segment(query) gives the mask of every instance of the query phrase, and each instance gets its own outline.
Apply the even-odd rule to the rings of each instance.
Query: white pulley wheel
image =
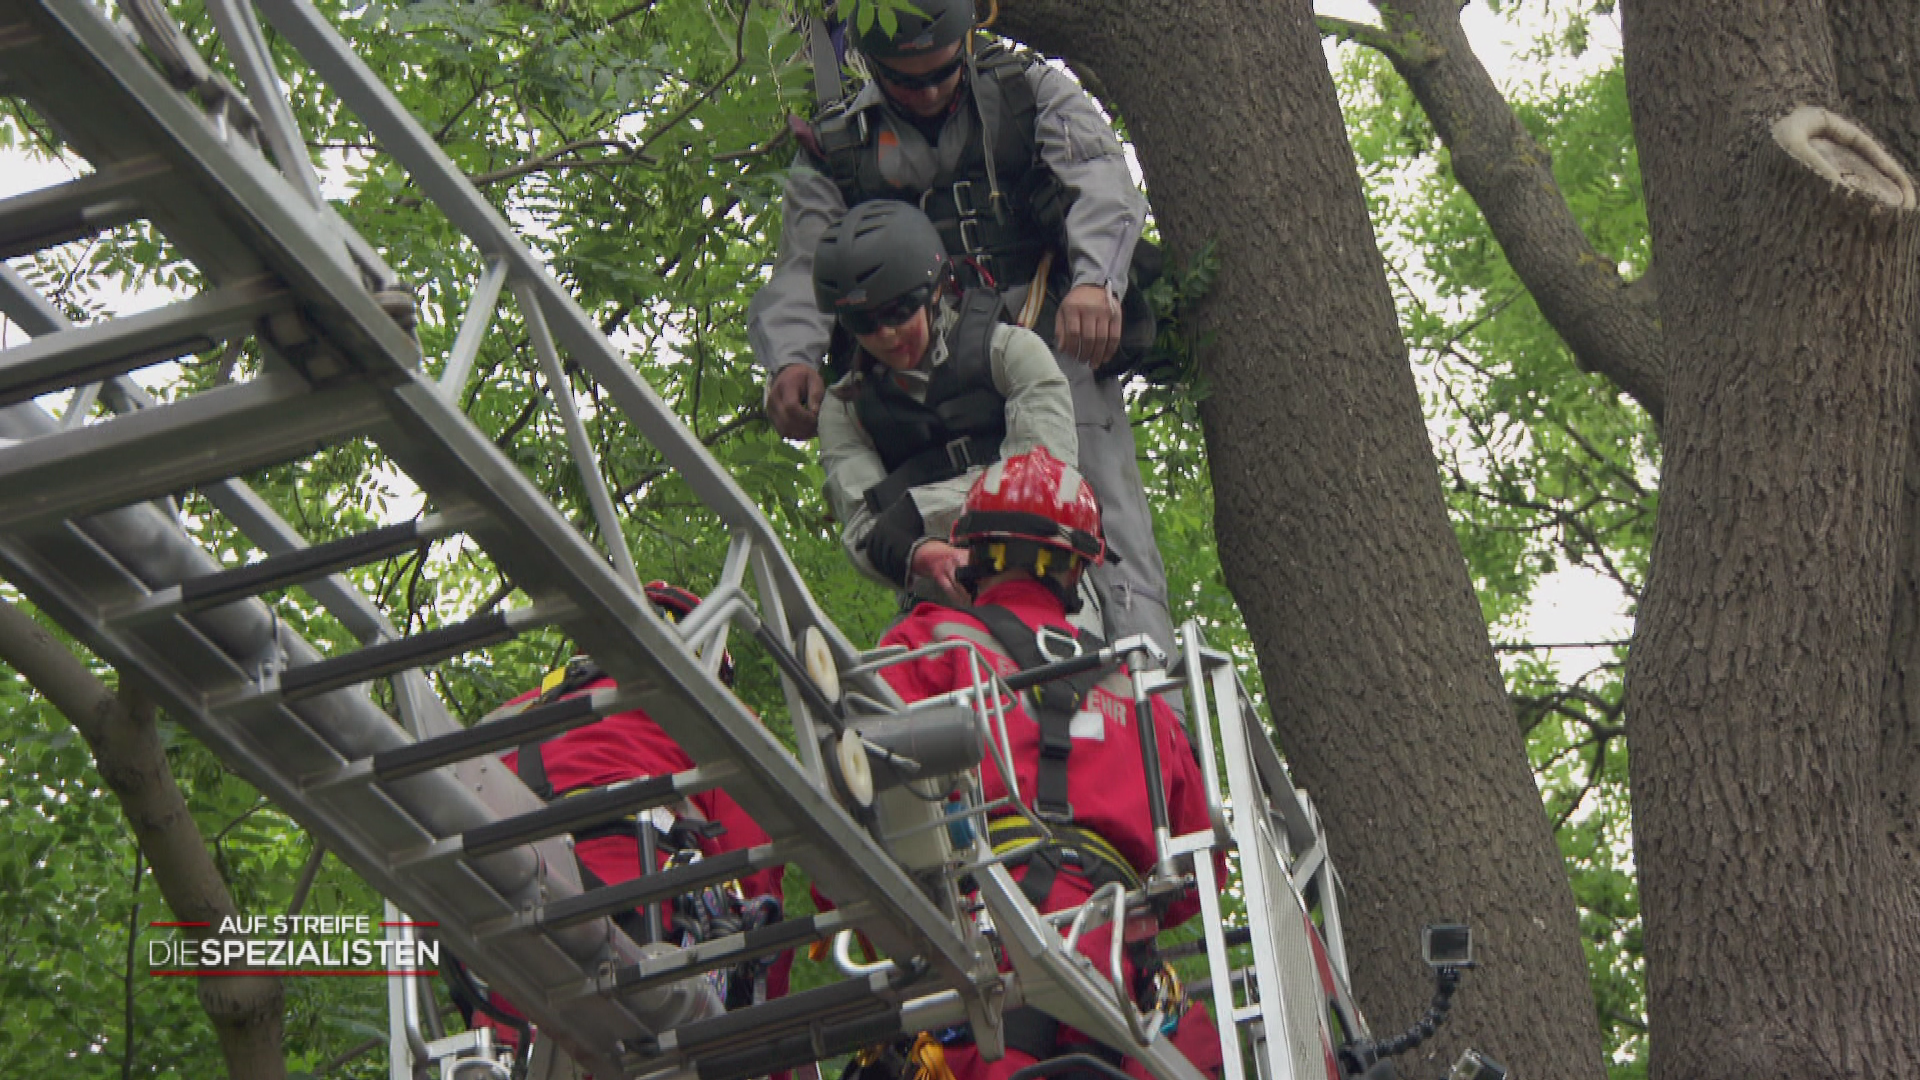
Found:
[[[848,729],[838,737],[835,750],[841,775],[850,795],[862,809],[872,806],[874,796],[874,785],[870,764],[863,740],[855,731]]]
[[[801,635],[802,658],[808,675],[829,702],[838,702],[841,694],[838,672],[825,636],[817,627],[808,626]]]

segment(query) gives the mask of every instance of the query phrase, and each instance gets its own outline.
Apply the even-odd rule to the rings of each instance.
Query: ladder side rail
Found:
[[[1238,672],[1234,670],[1230,689],[1236,698],[1236,711],[1246,726],[1244,737],[1251,756],[1251,766],[1270,794],[1270,802],[1280,814],[1286,826],[1286,838],[1293,855],[1303,854],[1314,846],[1319,838],[1317,821],[1306,806],[1306,794],[1294,785],[1289,771],[1280,756]]]
[[[1250,998],[1257,992],[1261,1018],[1287,1032],[1291,1003],[1276,942],[1279,920],[1293,917],[1299,901],[1283,905],[1282,898],[1291,892],[1291,885],[1270,849],[1272,835],[1265,830],[1264,795],[1261,791],[1242,713],[1235,672],[1225,664],[1212,672],[1213,696],[1219,711],[1221,739],[1226,763],[1227,795],[1234,808],[1232,821],[1253,954],[1256,977],[1249,991]],[[1295,1060],[1287,1039],[1274,1040],[1270,1031],[1260,1057],[1263,1075],[1278,1080],[1296,1080]]]
[[[1235,1006],[1232,988],[1231,965],[1225,939],[1225,928],[1220,900],[1222,883],[1216,880],[1213,861],[1204,850],[1193,855],[1195,881],[1201,902],[1205,945],[1211,979],[1211,992],[1217,1032],[1222,1044],[1223,1064],[1223,1080],[1245,1080],[1244,1060],[1239,1035],[1240,1025],[1234,1022]],[[1196,709],[1192,715],[1204,723],[1204,714]]]
[[[304,538],[243,481],[227,480],[204,487],[201,492],[252,542],[270,555],[285,554],[309,546]],[[302,587],[364,644],[398,637],[397,632],[381,611],[341,574],[307,582]],[[0,308],[30,336],[44,336],[72,328],[72,322],[6,266],[0,263]],[[458,726],[421,674],[412,670],[395,677],[396,698],[403,720],[418,739],[455,730]],[[153,396],[131,379],[121,376],[104,383],[108,407],[121,414],[155,406]],[[71,430],[74,410],[82,406],[79,395],[61,420],[60,428]],[[91,384],[78,394],[100,390],[103,384]],[[21,414],[30,425],[32,414]]]
[[[102,384],[94,381],[76,389],[61,417],[61,428],[69,430],[82,426],[92,410],[101,393]]]
[[[471,374],[487,332],[495,317],[500,296],[508,274],[507,264],[502,260],[491,260],[472,291],[453,345],[439,380],[439,387],[449,400],[457,402]]]
[[[816,801],[829,812],[811,817],[828,832],[843,831],[851,843],[837,845],[841,850],[853,850],[868,882],[877,885],[893,915],[901,918],[902,926],[918,928],[909,932],[909,939],[900,943],[910,948],[925,946],[937,965],[944,968],[947,975],[965,982],[966,958],[955,954],[951,933],[936,933],[934,920],[930,919],[935,913],[928,909],[925,902],[896,871],[888,873],[890,864],[873,857],[878,853],[860,848],[866,841],[864,834],[852,829],[851,824],[831,803],[820,799],[817,791],[796,792],[794,785],[777,781],[782,769],[777,763],[770,768],[766,761],[761,761],[759,772],[775,780],[779,792],[763,792],[758,800],[764,807],[785,805],[790,811],[795,800],[802,802]],[[323,272],[318,279],[303,272],[311,265],[320,264],[323,271],[326,265],[333,265],[336,270],[344,269],[330,259],[318,254],[324,245],[314,241],[314,237],[297,222],[288,223],[286,213],[280,213],[278,220],[271,223],[286,229],[266,228],[261,229],[269,249],[288,243],[305,248],[296,252],[290,260],[295,270],[302,271],[296,284],[305,292],[316,292],[327,298],[341,301],[348,309],[346,321],[369,333],[349,335],[349,354],[361,358],[388,359],[390,366],[384,374],[389,378],[393,369],[411,373],[414,369],[408,362],[412,355],[401,335],[390,324],[381,322],[381,315],[372,314],[372,305],[364,302],[364,297],[347,286],[346,273],[333,275],[330,281]],[[511,464],[490,459],[486,454],[474,455],[457,449],[460,439],[445,440],[446,431],[440,431],[440,445],[423,447],[421,453],[413,455],[412,472],[432,473],[437,469],[453,482],[447,485],[457,489],[463,487],[487,487],[487,470]],[[103,35],[92,30],[87,24],[87,12],[73,12],[70,5],[57,0],[48,0],[47,10],[66,8],[67,22],[75,40],[80,40],[109,51],[117,44],[125,51],[123,42],[117,41],[110,32]],[[250,185],[240,184],[228,187],[225,191],[261,220],[272,219],[279,208],[275,206],[262,207],[247,205],[249,199],[271,203],[277,198],[273,186],[262,182]],[[688,701],[684,698],[676,704],[693,708],[681,710],[689,715],[683,717],[679,726],[689,731],[714,726],[710,723],[694,722],[693,716],[707,722],[715,716],[712,701]],[[616,646],[613,651],[620,652],[622,630],[629,636],[635,626],[647,627],[647,620],[635,621],[627,617],[601,626],[602,639]],[[595,574],[580,572],[582,567],[574,566],[572,580],[562,583],[573,588],[560,588],[560,592],[576,592],[582,588],[595,595],[604,596],[621,593],[617,586],[610,591],[593,587]],[[632,676],[643,679],[655,665],[644,662],[663,655],[660,643],[644,642],[640,655],[626,666],[633,668]],[[777,553],[786,581],[776,583],[779,593],[791,588],[799,599],[811,608],[811,600],[798,585],[797,575],[793,574],[791,564],[776,546],[772,550]],[[752,724],[751,717],[727,715],[727,709],[740,713],[738,703],[728,700],[720,712],[724,722],[716,726],[731,729],[724,738],[740,739],[740,724]],[[712,687],[698,687],[702,683],[712,682],[702,673],[676,672],[674,682],[683,690],[690,686],[713,693]],[[542,527],[557,524],[568,529],[568,540],[577,541],[577,537],[554,515],[550,506],[540,499],[535,515]],[[196,135],[207,135],[203,125],[196,131],[192,124],[184,124],[184,135],[177,130],[170,136],[185,144],[192,142]],[[700,449],[696,447],[692,451],[697,459],[718,477],[722,487],[731,491],[731,484],[710,460],[702,458]],[[677,648],[664,652],[670,666],[677,666],[687,659]],[[409,402],[411,387],[403,387],[394,393],[394,400],[402,402]],[[685,440],[689,442],[683,429],[670,416],[663,419]],[[584,323],[584,317],[568,300],[564,307]],[[495,536],[495,541],[525,540],[524,536]],[[754,511],[752,516],[762,530],[767,530],[766,522]],[[394,735],[390,721],[381,714],[381,726]],[[607,349],[605,341],[595,334],[591,340],[603,350]],[[583,615],[580,626],[590,628],[595,619]],[[206,144],[208,155],[218,156],[216,144]],[[634,604],[639,598],[622,596],[622,605]],[[523,477],[513,474],[513,479],[524,488],[529,486]],[[142,100],[138,86],[128,90],[136,100]],[[765,733],[756,727],[751,729],[761,739],[765,740]],[[549,288],[558,290],[547,278],[540,281]],[[572,552],[574,546],[562,541],[560,546]],[[429,490],[435,490],[436,484],[424,483]],[[218,174],[219,170],[210,166],[208,172]],[[137,81],[137,75],[126,75],[129,80]],[[331,332],[342,333],[338,327],[330,327]],[[840,644],[842,651],[848,651],[843,640]],[[496,555],[501,544],[494,544]],[[829,876],[823,872],[820,877],[824,880]],[[127,74],[116,69],[116,75]],[[155,97],[154,101],[165,101],[160,97]],[[195,115],[193,123],[201,123]],[[584,639],[592,635],[579,634]],[[671,710],[655,709],[660,713]],[[287,235],[293,236],[291,241],[286,240]],[[599,570],[606,571],[603,563]],[[354,304],[357,298],[363,303]],[[546,521],[550,516],[555,522]],[[603,611],[600,616],[611,614]],[[461,435],[473,435],[471,431]]]
[[[838,663],[851,667],[859,654],[817,606],[764,514],[612,345],[502,217],[453,164],[414,117],[406,111],[318,11],[302,0],[259,0],[264,14],[434,202],[489,258],[505,261],[515,279],[524,279],[536,293],[559,345],[611,394],[616,404],[697,495],[730,528],[748,532],[773,565],[790,632],[815,624],[825,634]],[[870,689],[885,701],[891,692],[873,684]]]
[[[578,894],[561,841],[550,841],[545,849],[519,848],[475,862],[395,871],[389,860],[394,829],[410,829],[423,838],[449,821],[488,822],[498,817],[445,769],[383,787],[377,796],[354,798],[352,829],[342,812],[324,810],[305,798],[300,775],[278,758],[246,725],[207,710],[198,691],[164,676],[170,666],[153,643],[131,635],[91,635],[87,644],[119,670],[140,672],[166,708],[200,738],[221,748],[223,759],[352,866],[382,894],[407,900],[408,909],[441,921],[443,938],[462,955],[495,958],[486,968],[490,979],[515,1000],[538,1006],[554,987],[571,985],[605,961],[633,963],[639,953],[605,946],[626,941],[592,925],[484,944],[467,930],[480,903],[491,903],[505,915],[547,891],[554,895]],[[85,598],[70,595],[36,564],[32,545],[17,538],[0,539],[0,565],[34,603],[69,627],[84,626]],[[594,1046],[593,1034],[610,1029],[644,1035],[648,1028],[613,1001],[572,1002],[554,1025],[559,1036],[584,1046]],[[353,691],[339,691],[300,703],[310,721],[316,711],[351,711],[354,700],[367,711],[378,713]],[[379,713],[380,725],[361,734],[407,743],[389,717]],[[425,832],[415,815],[428,803],[443,824]],[[494,790],[512,791],[503,770]]]
[[[1196,749],[1201,763],[1205,795],[1215,843],[1223,845],[1231,841],[1215,749],[1215,720],[1209,705],[1207,668],[1209,664],[1232,661],[1224,654],[1214,653],[1206,647],[1197,620],[1188,620],[1179,630],[1182,653],[1181,668],[1185,676],[1187,697],[1191,714],[1197,720],[1190,726],[1197,743]]]
[[[1225,882],[1217,880],[1211,849],[1231,850],[1233,843],[1219,761],[1215,751],[1215,730],[1223,721],[1214,714],[1209,686],[1216,670],[1232,665],[1230,655],[1207,648],[1198,623],[1192,619],[1181,625],[1182,668],[1187,686],[1187,700],[1207,797],[1213,848],[1193,852],[1193,869],[1201,907],[1202,929],[1209,971],[1216,1027],[1223,1054],[1223,1080],[1246,1080],[1244,1055],[1233,989],[1233,979],[1221,899]]]
[[[353,864],[388,895],[418,897],[422,892],[383,872],[385,850],[303,813],[298,776],[271,760],[238,723],[210,715],[198,690],[155,680],[168,707],[202,737],[223,746],[243,774],[342,855],[358,855]],[[179,528],[177,521],[151,504],[139,504],[102,514],[84,524],[95,542],[144,581],[183,580],[217,568],[212,559]],[[252,601],[196,614],[190,622],[243,664],[276,663],[283,648],[296,660],[318,660],[318,653],[277,626],[264,605]],[[334,734],[342,761],[407,742],[390,719],[354,691],[338,691],[302,702],[299,708],[309,730]],[[452,836],[496,816],[446,773],[434,773],[392,785],[388,794],[415,819]],[[12,569],[8,576],[44,609],[70,628],[89,626],[88,602],[53,586],[54,575],[40,572],[29,544],[12,538],[0,543],[0,558]],[[511,904],[546,887],[562,895],[579,889],[537,876],[540,864],[530,849],[517,849],[473,867]],[[96,632],[87,643],[122,671],[144,671],[151,681],[159,667],[149,644]],[[54,429],[57,421],[29,403],[0,410],[0,437],[30,439]],[[590,959],[600,954],[590,927],[549,937]],[[546,987],[495,975],[521,1001],[539,1001]],[[530,976],[549,969],[555,982],[565,976],[537,954],[526,956]],[[47,540],[69,557],[73,542],[57,535]],[[435,914],[452,913],[443,902],[412,905]],[[545,857],[551,865],[565,852],[557,848]]]
[[[799,759],[807,775],[825,790],[830,787],[820,744],[822,736],[811,709],[791,678],[783,670],[782,685]],[[793,637],[785,610],[785,597],[778,583],[774,563],[763,555],[763,545],[752,542],[747,552],[760,595],[764,617],[762,621],[778,642],[792,652]]]
[[[1323,918],[1322,935],[1342,998],[1351,1006],[1350,978],[1342,923],[1339,916],[1340,881],[1320,817],[1307,792],[1294,786],[1291,775],[1264,725],[1236,668],[1234,682],[1243,716],[1247,718],[1247,738],[1255,765],[1274,808],[1283,823],[1290,850],[1303,858],[1310,852],[1319,855],[1313,873],[1317,899]],[[1296,881],[1296,887],[1304,897],[1308,882]]]
[[[207,0],[207,7],[232,62],[247,89],[249,99],[282,173],[311,206],[318,210],[327,204],[290,105],[280,90],[279,79],[266,44],[246,0]]]
[[[304,360],[309,377],[323,380],[341,373],[327,368],[342,356],[399,358],[391,370],[372,374],[389,379],[418,365],[418,344],[378,304],[366,288],[368,273],[340,236],[348,230],[329,206],[318,211],[250,145],[217,128],[191,99],[173,89],[118,28],[82,0],[46,0],[21,6],[34,28],[51,30],[60,48],[13,50],[3,61],[20,92],[44,115],[68,119],[60,125],[76,150],[98,168],[162,149],[174,170],[166,179],[190,197],[146,199],[146,217],[192,261],[213,289],[271,272],[311,307],[321,296],[332,309],[310,309],[301,320],[280,320],[279,329],[293,339],[304,333],[338,350]],[[236,213],[213,213],[207,193],[218,193]],[[113,124],[74,122],[102,115],[113,116]],[[261,251],[279,255],[271,265],[261,263]]]
[[[1230,666],[1242,717],[1246,717],[1246,738],[1272,812],[1280,818],[1289,851],[1318,851],[1314,872],[1315,896],[1324,925],[1318,930],[1334,973],[1334,984],[1345,1016],[1360,1029],[1365,1025],[1354,1002],[1346,958],[1346,931],[1340,919],[1340,874],[1334,865],[1325,827],[1307,793],[1297,787],[1257,710],[1238,669]],[[1295,882],[1294,890],[1306,898],[1308,882]]]
[[[599,456],[583,423],[573,396],[573,385],[556,348],[537,298],[524,280],[513,280],[511,285],[540,366],[549,384],[549,391],[557,408],[576,467],[581,477],[605,547],[617,572],[635,590],[641,589],[641,581],[618,516],[599,465]]]
[[[742,588],[751,563],[752,538],[742,532],[734,532],[730,538],[728,550],[714,594],[725,593],[743,595]],[[717,676],[726,656],[731,619],[720,619],[705,641],[698,640],[691,624],[683,628],[683,635],[699,648],[703,663],[708,673]]]
[[[565,626],[576,643],[596,659],[697,762],[736,760],[768,783],[732,785],[729,792],[768,833],[807,832],[819,846],[799,859],[824,885],[837,885],[849,896],[869,894],[884,915],[872,930],[895,955],[926,957],[952,984],[971,985],[971,960],[959,936],[908,878],[826,792],[806,777],[795,758],[728,689],[705,671],[675,630],[650,614],[644,595],[625,587],[606,560],[546,502],[544,495],[422,376],[395,390],[390,399],[405,412],[388,452],[429,491],[453,490],[487,511],[487,522],[468,531],[529,595],[564,595],[578,607]],[[517,533],[503,532],[505,522],[517,526]],[[768,558],[756,544],[756,558]]]

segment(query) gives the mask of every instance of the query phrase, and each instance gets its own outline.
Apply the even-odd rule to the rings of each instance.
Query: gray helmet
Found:
[[[858,204],[821,235],[814,258],[814,291],[819,310],[842,316],[877,310],[924,288],[923,305],[946,275],[948,257],[940,235],[926,215],[913,205],[893,200],[876,200]]]
[[[907,0],[922,15],[910,9],[896,10],[897,23],[895,32],[890,35],[885,32],[878,17],[855,40],[856,47],[865,55],[882,60],[923,55],[963,39],[971,29],[975,20],[974,0]]]

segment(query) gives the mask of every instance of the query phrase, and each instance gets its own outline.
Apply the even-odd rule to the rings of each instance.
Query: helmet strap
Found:
[[[1011,570],[1025,571],[1053,593],[1068,614],[1077,613],[1083,605],[1078,589],[1067,584],[1067,578],[1085,563],[1082,555],[1027,541],[974,543],[969,549],[969,561],[956,575],[956,579],[970,595],[977,598],[980,582]]]

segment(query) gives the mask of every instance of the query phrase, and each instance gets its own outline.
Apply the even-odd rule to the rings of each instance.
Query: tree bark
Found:
[[[1386,44],[1368,41],[1380,48],[1412,90],[1450,154],[1453,175],[1474,200],[1511,265],[1582,370],[1602,374],[1638,403],[1659,424],[1665,410],[1665,348],[1650,291],[1631,289],[1615,267],[1593,249],[1558,188],[1549,156],[1520,121],[1472,50],[1459,19],[1457,0],[1375,0],[1389,33]]]
[[[1917,394],[1907,453],[1901,506],[1898,568],[1895,574],[1892,625],[1883,695],[1881,794],[1893,823],[1895,849],[1913,891],[1920,896],[1920,398]],[[1888,149],[1910,172],[1920,168],[1920,6],[1885,0],[1831,0],[1828,6],[1841,99],[1847,111],[1880,137]],[[1920,369],[1920,341],[1916,341],[1912,361]]]
[[[1900,488],[1911,421],[1917,220],[1910,180],[1866,135],[1825,111],[1838,102],[1825,5],[1807,0],[1636,0],[1623,6],[1629,97],[1645,175],[1670,367],[1664,483],[1649,580],[1628,668],[1634,817],[1648,963],[1651,1075],[1657,1080],[1911,1077],[1920,1071],[1912,1024],[1920,1009],[1920,909],[1901,884],[1880,789],[1880,702],[1891,617]]]
[[[1447,1028],[1404,1066],[1409,1076],[1441,1073],[1464,1044],[1480,1045],[1525,1077],[1602,1077],[1601,1042],[1570,892],[1445,508],[1416,390],[1309,3],[1214,0],[1118,4],[1110,0],[1025,0],[1002,8],[1000,29],[1098,70],[1135,139],[1162,233],[1178,256],[1216,240],[1223,270],[1198,319],[1218,337],[1203,358],[1212,393],[1202,404],[1223,565],[1257,647],[1279,738],[1297,777],[1320,805],[1347,888],[1345,915],[1357,991],[1380,1035],[1394,1034],[1425,1007],[1431,982],[1416,952],[1420,925],[1452,918],[1473,923],[1487,963],[1470,977]]]
[[[128,693],[126,702],[101,683],[67,648],[17,607],[0,601],[0,656],[70,721],[92,751],[102,779],[118,799],[164,899],[178,921],[218,924],[239,914],[170,771],[158,734],[153,708]],[[279,979],[262,977],[208,977],[199,979],[199,1000],[215,1028],[230,1076],[239,1080],[282,1080],[286,1075],[283,1051],[284,995]]]

